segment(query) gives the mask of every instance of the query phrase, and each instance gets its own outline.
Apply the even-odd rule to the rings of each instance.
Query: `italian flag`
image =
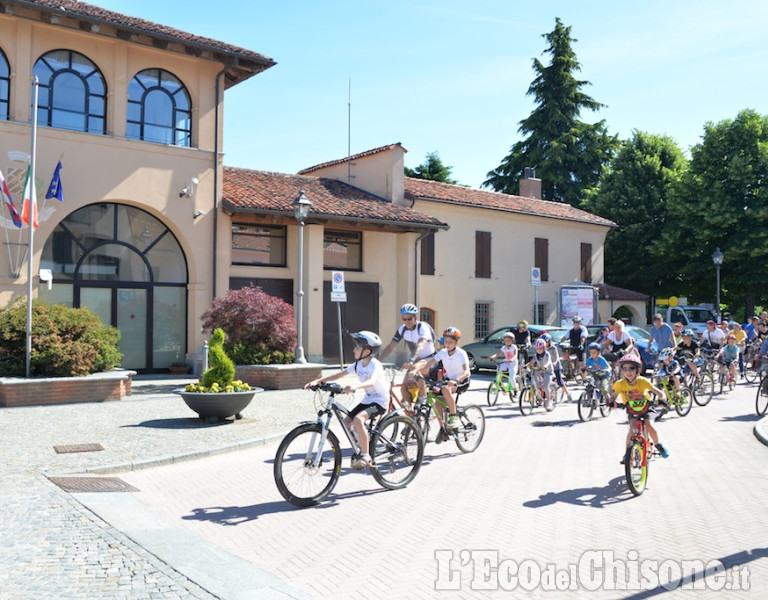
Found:
[[[32,207],[32,226],[34,230],[39,226],[38,216],[38,212],[36,200],[36,192],[30,165],[28,167],[23,197],[23,205],[21,218],[24,224],[29,225],[30,203]]]

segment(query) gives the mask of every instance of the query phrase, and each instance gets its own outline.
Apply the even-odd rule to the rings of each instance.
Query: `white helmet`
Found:
[[[349,334],[355,341],[365,348],[368,348],[371,352],[371,354],[375,354],[381,346],[382,342],[380,338],[376,333],[365,330]]]
[[[414,315],[418,315],[419,311],[415,304],[407,303],[402,305],[400,312],[402,314]]]

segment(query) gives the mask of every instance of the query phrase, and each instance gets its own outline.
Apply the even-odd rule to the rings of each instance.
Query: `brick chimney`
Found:
[[[519,196],[537,199],[541,199],[542,195],[542,191],[541,180],[535,177],[535,168],[525,167],[523,175],[519,182]]]

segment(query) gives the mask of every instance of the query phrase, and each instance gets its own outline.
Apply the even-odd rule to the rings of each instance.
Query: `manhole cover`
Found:
[[[112,477],[49,477],[50,481],[61,488],[65,491],[71,493],[113,492],[138,492],[139,490],[130,485],[118,478]]]
[[[560,426],[560,422],[538,421],[534,421],[531,425],[535,427]]]
[[[103,451],[104,449],[100,444],[97,443],[93,444],[84,444],[66,445],[54,446],[54,449],[58,454],[65,453],[92,452],[93,451]]]

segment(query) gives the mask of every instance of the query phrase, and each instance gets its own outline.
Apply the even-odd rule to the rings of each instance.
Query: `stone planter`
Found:
[[[209,422],[213,422],[233,416],[237,419],[242,418],[241,412],[247,407],[253,398],[261,390],[251,390],[239,392],[220,393],[178,392],[189,408],[198,414],[200,418],[205,419]]]
[[[125,396],[131,396],[132,377],[137,372],[123,369],[115,369],[110,371],[79,377],[37,378],[24,378],[6,377],[0,378],[0,407],[61,404],[85,402],[100,402],[121,400]]]

